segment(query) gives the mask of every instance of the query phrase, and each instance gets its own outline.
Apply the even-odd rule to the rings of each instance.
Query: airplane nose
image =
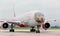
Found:
[[[42,23],[44,22],[44,15],[42,13],[38,12],[36,13],[35,13],[34,17],[35,21],[39,23],[39,22]]]
[[[42,17],[35,17],[35,21],[39,23],[43,23],[44,22],[44,18]]]
[[[44,18],[40,18],[40,21],[43,22],[44,22]]]
[[[34,19],[36,20],[36,22],[40,23],[41,21],[40,22],[39,18]]]

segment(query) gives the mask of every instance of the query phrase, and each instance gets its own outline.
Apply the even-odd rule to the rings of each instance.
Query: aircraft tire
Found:
[[[14,29],[10,29],[10,32],[14,32]]]
[[[36,33],[40,33],[40,31],[36,31]]]
[[[30,32],[35,32],[36,30],[35,29],[31,29]]]

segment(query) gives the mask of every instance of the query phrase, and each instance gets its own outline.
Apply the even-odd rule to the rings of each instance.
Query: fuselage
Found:
[[[37,21],[40,21],[40,24],[39,25],[41,25],[41,23],[44,23],[44,19],[45,19],[43,14],[40,12],[29,12],[25,14],[23,14],[23,15],[20,19],[21,22],[19,22],[26,26],[34,26],[38,25],[38,23]]]

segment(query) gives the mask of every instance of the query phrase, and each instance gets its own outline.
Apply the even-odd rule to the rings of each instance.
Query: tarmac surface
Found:
[[[15,30],[15,32],[9,32],[9,30],[0,30],[0,36],[60,36],[60,30],[50,30],[44,31],[42,29],[40,33],[31,32],[28,30]]]

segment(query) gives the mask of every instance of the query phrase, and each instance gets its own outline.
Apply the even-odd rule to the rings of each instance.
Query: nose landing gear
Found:
[[[40,25],[37,25],[37,28],[36,33],[40,33],[40,29],[39,31]]]

